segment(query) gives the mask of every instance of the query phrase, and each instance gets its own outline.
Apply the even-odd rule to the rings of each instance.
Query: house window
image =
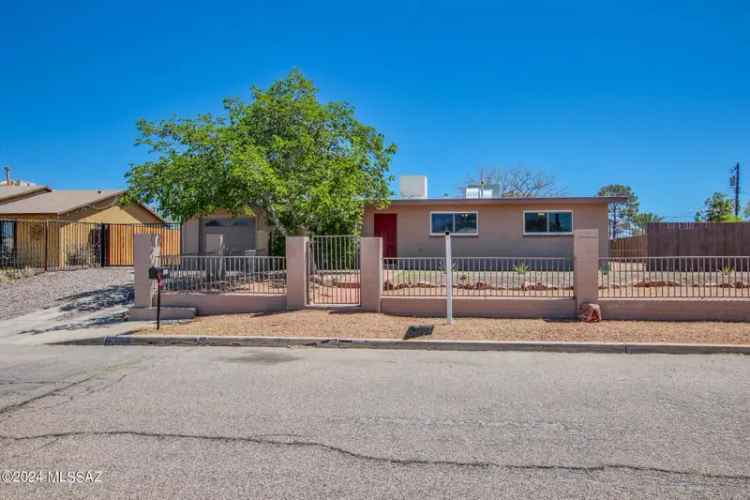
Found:
[[[15,247],[15,241],[16,229],[15,222],[11,221],[0,221],[0,257],[10,258],[14,251]]]
[[[524,211],[524,234],[530,235],[539,234],[571,234],[573,229],[572,215],[572,211]]]
[[[431,212],[430,217],[430,235],[443,235],[447,232],[456,235],[478,235],[478,212]]]

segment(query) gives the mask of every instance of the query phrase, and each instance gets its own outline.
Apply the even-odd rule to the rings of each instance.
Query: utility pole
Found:
[[[739,217],[740,203],[740,164],[738,161],[736,164],[730,171],[732,174],[730,178],[730,187],[734,187],[734,213],[736,217]]]
[[[741,163],[737,162],[735,167],[736,171],[736,176],[735,199],[735,215],[739,218],[740,202],[740,193],[741,189],[740,176],[740,164]]]

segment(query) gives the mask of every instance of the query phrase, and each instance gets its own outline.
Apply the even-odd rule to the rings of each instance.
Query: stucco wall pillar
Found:
[[[308,238],[304,236],[288,236],[285,243],[286,249],[287,279],[287,310],[293,310],[305,308],[306,302],[307,246]]]
[[[598,229],[582,229],[574,231],[574,281],[576,304],[577,307],[585,303],[598,303],[598,277],[599,255],[599,233]]]
[[[133,243],[134,261],[134,278],[135,306],[140,307],[147,308],[152,306],[152,302],[157,290],[157,285],[155,280],[150,280],[148,276],[148,268],[159,265],[160,251],[160,234],[138,233],[134,235]]]
[[[361,309],[365,311],[380,312],[381,306],[381,298],[383,286],[383,246],[381,237],[361,237],[360,258],[361,258],[360,281],[360,297]]]

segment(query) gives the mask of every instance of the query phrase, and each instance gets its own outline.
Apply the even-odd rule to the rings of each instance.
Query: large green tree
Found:
[[[261,209],[281,234],[331,233],[351,233],[359,228],[364,203],[384,205],[389,197],[389,164],[396,149],[395,145],[386,143],[382,134],[357,120],[352,106],[342,102],[320,103],[315,85],[294,69],[285,79],[276,82],[267,89],[253,87],[250,103],[237,98],[225,99],[223,116],[201,115],[195,118],[163,120],[157,123],[141,120],[137,124],[140,135],[135,144],[147,146],[156,158],[131,167],[126,176],[129,186],[127,197],[156,205],[167,216],[178,221],[224,209],[234,214],[250,213]]]
[[[734,213],[734,202],[726,194],[716,191],[713,195],[705,200],[703,210],[696,213],[695,220],[698,222],[736,222],[740,220]]]
[[[617,196],[625,198],[623,202],[610,203],[609,210],[609,230],[610,238],[615,239],[619,236],[630,233],[634,226],[633,219],[639,211],[639,200],[630,186],[619,184],[610,184],[602,187],[598,192],[598,196]]]

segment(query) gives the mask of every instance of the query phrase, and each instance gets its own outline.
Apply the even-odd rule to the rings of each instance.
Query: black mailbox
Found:
[[[148,271],[148,275],[149,279],[162,281],[164,278],[164,269],[159,267],[151,266]]]

